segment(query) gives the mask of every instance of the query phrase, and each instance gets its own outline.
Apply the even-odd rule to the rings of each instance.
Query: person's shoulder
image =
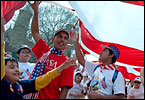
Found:
[[[1,86],[2,84],[6,85],[6,83],[9,84],[9,83],[6,79],[6,77],[4,77],[1,81]]]
[[[56,56],[59,57],[60,60],[65,61],[68,59],[69,59],[69,57],[65,55],[61,55],[63,56]]]
[[[69,57],[65,55],[60,56],[65,59],[69,59]]]
[[[93,62],[93,61],[86,60],[85,63],[93,64],[97,66],[98,66],[102,63],[97,62]]]
[[[134,91],[135,89],[136,88],[132,87],[131,86],[130,91]]]
[[[29,62],[30,65],[33,66],[37,63],[33,63]]]
[[[80,82],[80,86],[83,88],[85,84],[81,83]]]
[[[118,75],[122,77],[123,77],[123,75],[118,69],[117,72],[118,70]]]
[[[22,86],[29,83],[29,84],[33,82],[34,84],[36,79],[22,79],[17,82],[22,85]]]

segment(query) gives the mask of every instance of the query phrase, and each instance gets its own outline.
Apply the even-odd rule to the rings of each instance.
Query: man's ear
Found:
[[[114,56],[114,53],[113,53],[108,56],[112,57]]]

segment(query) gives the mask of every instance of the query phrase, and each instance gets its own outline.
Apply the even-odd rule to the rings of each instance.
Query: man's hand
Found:
[[[98,94],[98,92],[93,92],[95,91],[88,93],[87,95],[89,99],[125,99],[125,98],[124,94],[120,94],[112,95],[106,95]]]
[[[101,99],[101,95],[96,92],[93,91],[87,94],[87,95],[89,99]]]
[[[73,29],[70,31],[70,35],[73,41],[74,42],[78,42],[78,38],[79,39],[76,35],[74,30]]]
[[[66,60],[63,64],[58,67],[57,66],[57,70],[59,73],[63,70],[71,66],[76,66],[76,60],[69,58],[71,59]]]
[[[39,4],[43,1],[34,1],[34,3],[32,5],[28,0],[29,5],[31,6],[35,13],[35,11],[38,11],[38,8]]]

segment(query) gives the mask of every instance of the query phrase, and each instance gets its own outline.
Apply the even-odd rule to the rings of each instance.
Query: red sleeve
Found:
[[[33,52],[37,58],[37,61],[43,54],[44,53],[50,50],[50,48],[46,42],[41,38],[35,45],[32,49]]]
[[[73,80],[74,70],[74,66],[72,66],[62,71],[62,73],[60,75],[60,87],[66,86],[70,86],[71,89],[73,86]]]

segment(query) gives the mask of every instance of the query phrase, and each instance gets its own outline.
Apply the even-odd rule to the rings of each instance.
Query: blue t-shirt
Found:
[[[35,87],[35,79],[27,80],[22,80],[18,81],[18,85],[17,83],[13,84],[12,83],[12,87],[14,91],[13,93],[10,89],[10,84],[6,79],[4,76],[3,80],[2,80],[0,85],[1,89],[0,95],[0,99],[25,99],[22,97],[26,94],[31,93],[35,93],[36,92]],[[20,90],[20,85],[21,85],[23,92],[21,91]]]

